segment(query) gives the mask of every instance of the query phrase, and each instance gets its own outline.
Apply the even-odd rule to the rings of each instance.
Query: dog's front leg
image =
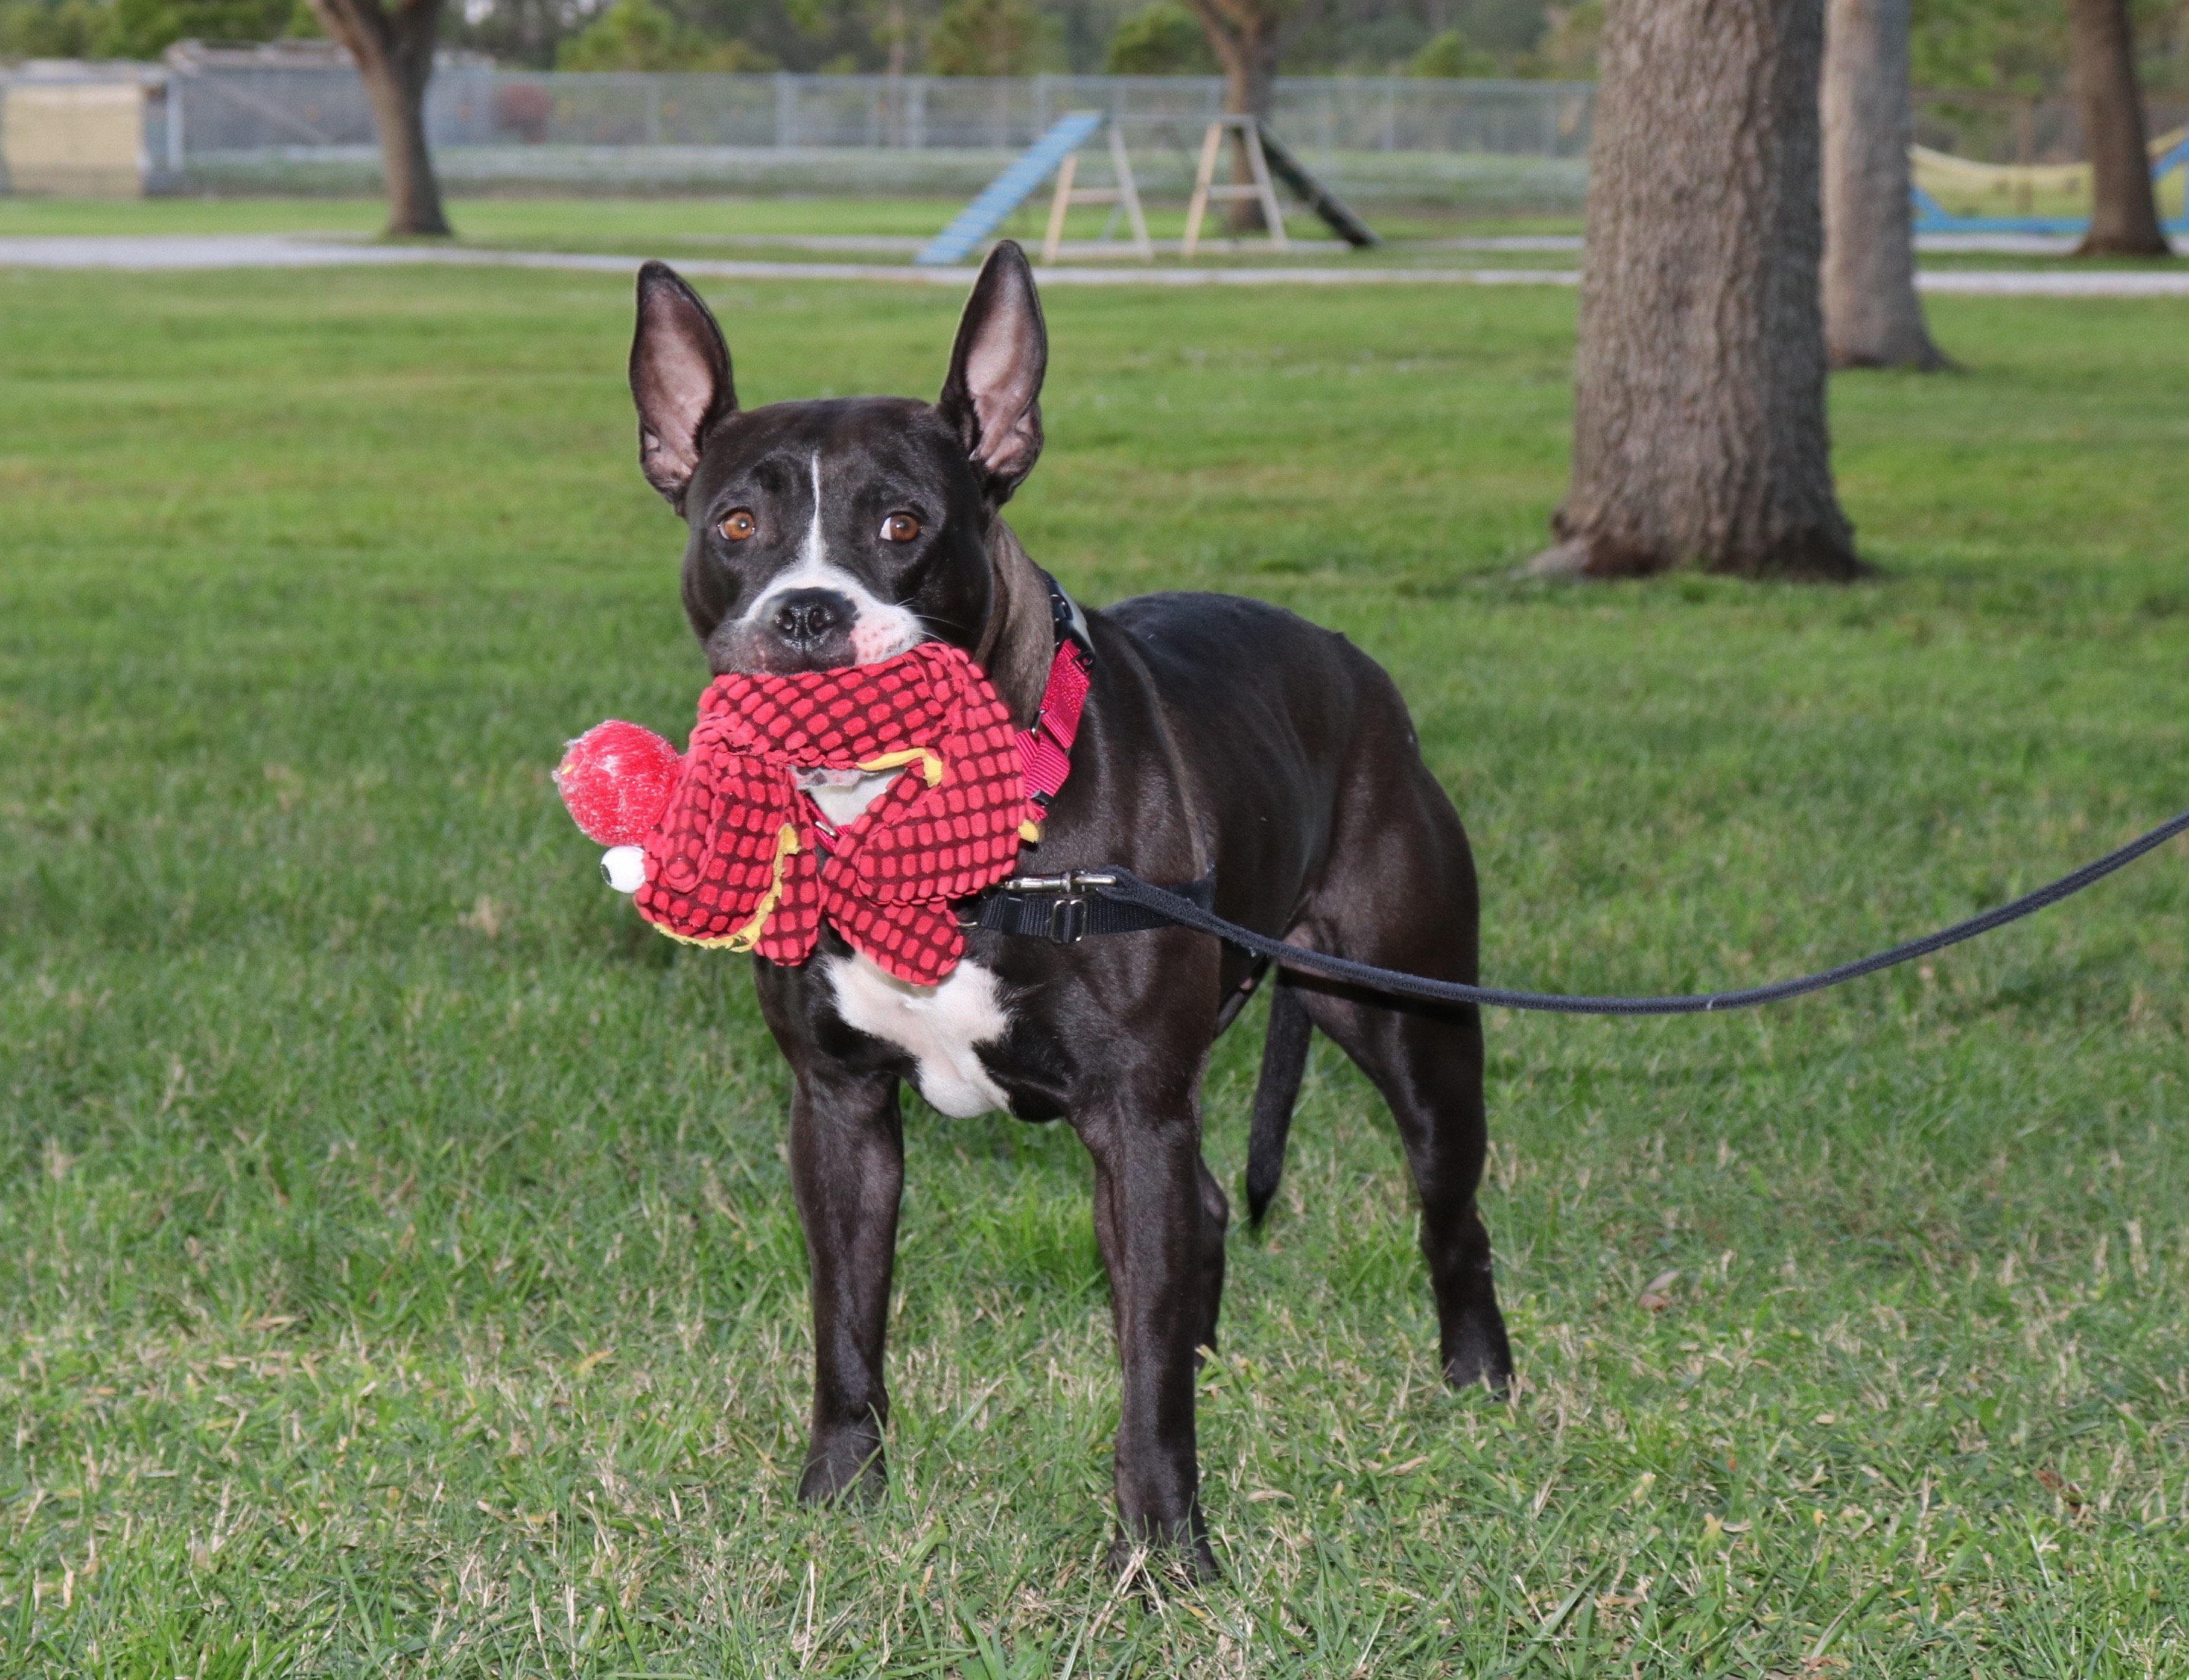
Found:
[[[1104,1112],[1073,1121],[1094,1161],[1096,1230],[1111,1281],[1123,1376],[1121,1416],[1114,1461],[1114,1480],[1122,1530],[1111,1557],[1120,1565],[1137,1543],[1177,1548],[1194,1572],[1207,1578],[1217,1573],[1198,1500],[1194,1383],[1196,1346],[1205,1318],[1199,1124],[1190,1092],[1141,1103],[1122,1100]]]
[[[889,1412],[883,1359],[903,1167],[902,1127],[895,1077],[808,1067],[800,1070],[793,1103],[789,1154],[794,1185],[810,1258],[815,1336],[815,1387],[811,1443],[799,1492],[806,1501],[879,1496],[885,1486],[881,1433]]]

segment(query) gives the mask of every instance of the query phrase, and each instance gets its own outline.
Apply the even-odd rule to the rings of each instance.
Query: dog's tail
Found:
[[[1272,979],[1270,1014],[1251,1126],[1246,1184],[1250,1219],[1259,1225],[1281,1179],[1293,1109],[1306,1066],[1313,1026],[1298,991],[1279,975]]]

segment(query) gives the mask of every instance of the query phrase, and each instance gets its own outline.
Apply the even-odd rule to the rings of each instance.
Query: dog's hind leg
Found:
[[[1490,1240],[1476,1202],[1486,1154],[1483,1037],[1479,1010],[1400,999],[1295,976],[1311,1020],[1364,1071],[1391,1107],[1421,1199],[1421,1242],[1438,1308],[1442,1372],[1456,1388],[1485,1382],[1502,1392],[1512,1374],[1509,1344],[1494,1289]],[[1471,857],[1457,815],[1417,757],[1406,774],[1364,777],[1342,813],[1335,853],[1346,865],[1318,891],[1298,934],[1315,948],[1408,973],[1471,982],[1476,979],[1477,894]]]
[[[1512,1372],[1509,1345],[1494,1287],[1490,1238],[1475,1197],[1487,1148],[1482,1091],[1483,1044],[1479,1021],[1472,1010],[1440,1017],[1409,1004],[1393,1008],[1355,994],[1316,989],[1309,993],[1315,1023],[1343,1048],[1377,1087],[1393,1112],[1422,1203],[1421,1244],[1437,1304],[1442,1371],[1455,1388],[1485,1382],[1502,1392]]]

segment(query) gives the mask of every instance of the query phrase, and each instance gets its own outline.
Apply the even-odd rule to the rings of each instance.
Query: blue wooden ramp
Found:
[[[2076,235],[2085,233],[2090,224],[2088,218],[1956,216],[1948,212],[1935,196],[1911,179],[1911,195],[1915,233],[1992,234],[1995,233]],[[2154,191],[2164,175],[2189,165],[2189,136],[2186,136],[2151,161],[2150,173]],[[2186,198],[2182,217],[2160,222],[2162,232],[2170,236],[2189,235],[2189,198]],[[2185,194],[2189,195],[2189,180],[2185,181]]]
[[[1076,111],[1061,117],[1034,145],[1015,160],[913,259],[918,266],[943,266],[961,263],[1032,193],[1099,128],[1104,119],[1100,111]]]

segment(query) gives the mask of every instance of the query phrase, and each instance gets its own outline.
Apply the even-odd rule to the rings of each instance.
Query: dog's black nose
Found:
[[[823,589],[800,589],[782,595],[769,621],[778,635],[794,647],[804,649],[815,646],[834,632],[848,630],[856,612],[851,601],[840,593]]]

